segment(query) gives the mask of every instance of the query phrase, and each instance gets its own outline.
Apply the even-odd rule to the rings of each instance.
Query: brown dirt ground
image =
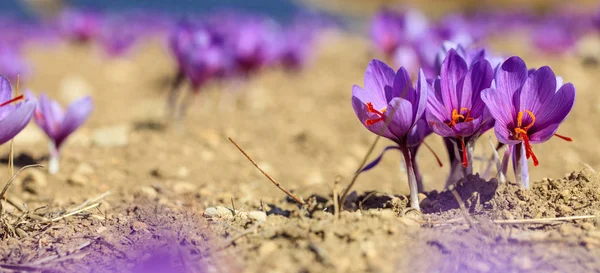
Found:
[[[600,132],[594,124],[600,117],[600,97],[596,96],[599,68],[577,56],[548,57],[533,53],[524,55],[534,65],[548,64],[567,81],[573,82],[578,90],[576,108],[558,132],[573,137],[572,144],[556,139],[535,147],[541,166],[531,169],[533,190],[524,190],[510,183],[498,185],[495,180],[485,181],[474,175],[456,187],[470,215],[466,220],[450,192],[440,192],[448,169],[438,167],[432,155],[423,150],[419,159],[429,193],[423,201],[424,215],[405,210],[407,186],[399,167],[400,154],[389,153],[378,167],[362,175],[346,205],[359,210],[343,212],[339,218],[332,215],[332,193],[348,183],[374,137],[358,123],[350,104],[351,84],[362,84],[365,66],[374,54],[364,39],[340,34],[330,34],[313,62],[299,74],[273,69],[250,78],[247,83],[217,83],[198,96],[181,129],[161,126],[168,81],[173,75],[174,64],[159,43],[151,40],[127,60],[105,60],[94,48],[64,44],[30,48],[27,55],[35,67],[35,75],[24,84],[36,92],[44,91],[64,103],[82,94],[93,94],[96,108],[89,122],[68,141],[62,153],[60,174],[52,176],[38,170],[26,170],[9,189],[4,205],[0,246],[0,271],[67,272],[502,272],[600,272],[600,220],[588,219],[563,222],[512,224],[506,220],[587,215],[600,216],[600,177],[592,170],[600,168],[599,148]],[[46,163],[47,144],[33,124],[15,140],[16,164]],[[302,209],[272,185],[226,140],[231,136],[274,177],[310,203]],[[94,142],[94,132],[104,127],[125,126],[129,144],[121,147],[105,147]],[[204,218],[204,209],[219,205],[245,212],[263,210],[269,214],[265,222],[252,221],[241,213],[224,219]],[[56,221],[49,220],[98,202],[99,206]],[[427,140],[444,158],[441,140],[432,136]],[[490,156],[486,136],[477,151]],[[2,162],[7,162],[8,145],[4,145]],[[376,151],[389,144],[382,140]],[[339,176],[340,186],[333,186]]]

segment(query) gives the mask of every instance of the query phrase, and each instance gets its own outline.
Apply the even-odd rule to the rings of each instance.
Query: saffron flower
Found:
[[[419,209],[418,192],[418,184],[413,163],[415,155],[410,146],[415,144],[414,138],[423,135],[421,131],[411,134],[414,128],[421,119],[425,111],[429,86],[426,81],[425,75],[421,72],[414,88],[407,70],[402,67],[396,72],[384,63],[378,60],[372,60],[369,64],[365,73],[364,82],[364,89],[356,85],[353,86],[352,95],[352,105],[359,120],[369,131],[394,141],[402,152],[404,156],[408,178],[412,208]]]
[[[0,128],[3,128],[0,132],[0,145],[5,143],[13,138],[24,129],[31,119],[36,105],[36,99],[24,99],[23,95],[18,96],[13,98],[12,88],[7,78],[0,76]]]
[[[49,146],[50,150],[49,166],[48,169],[50,173],[57,173],[59,170],[59,163],[60,149],[68,137],[86,121],[93,108],[92,99],[88,96],[80,99],[72,103],[65,112],[58,102],[50,99],[44,94],[42,94],[34,113],[34,118],[35,122],[46,134],[50,140]],[[27,97],[33,97],[32,93],[28,92]]]
[[[529,189],[528,166],[527,159],[532,159],[534,166],[538,166],[539,161],[533,150],[532,145],[542,143],[555,136],[571,142],[570,138],[562,136],[556,134],[557,129],[572,109],[575,99],[575,88],[571,83],[563,84],[562,78],[556,76],[550,68],[545,66],[535,70],[528,70],[523,60],[516,56],[510,58],[503,63],[497,73],[494,87],[484,90],[481,95],[495,121],[494,131],[498,140],[502,143],[507,144],[512,155],[513,165],[517,181],[525,187]]]
[[[441,66],[440,77],[435,80],[429,94],[426,117],[431,129],[437,134],[445,138],[455,145],[455,149],[448,149],[456,151],[455,158],[462,158],[461,164],[451,166],[451,174],[447,184],[451,184],[462,178],[456,173],[457,168],[462,168],[462,177],[472,173],[472,154],[475,142],[480,135],[493,127],[494,121],[485,106],[480,96],[481,91],[490,87],[495,73],[488,61],[484,59],[479,59],[469,67],[465,61],[455,50],[451,48]]]

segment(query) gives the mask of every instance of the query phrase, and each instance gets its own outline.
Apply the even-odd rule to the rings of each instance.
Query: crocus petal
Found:
[[[499,68],[496,73],[496,88],[502,92],[512,95],[517,90],[522,87],[527,78],[528,74],[527,68],[525,63],[520,57],[514,56],[505,61]]]
[[[490,113],[495,120],[497,125],[499,124],[506,127],[514,122],[514,118],[516,117],[516,113],[512,104],[512,99],[505,93],[500,90],[496,89],[489,88],[481,91],[481,98],[486,105]]]
[[[0,76],[0,103],[2,103],[8,101],[12,99],[12,89],[10,83],[6,77],[2,76]]]
[[[456,135],[461,136],[472,136],[478,133],[481,122],[481,118],[477,118],[469,122],[461,122],[456,124],[453,128]]]
[[[481,99],[480,93],[483,90],[490,87],[494,74],[492,67],[486,60],[481,60],[474,63],[469,70],[464,80],[462,92],[460,98],[460,108],[465,107],[471,111],[471,116],[476,117],[481,115],[485,105]]]
[[[440,75],[441,77],[441,93],[444,104],[451,109],[459,109],[459,102],[460,92],[462,92],[462,82],[468,69],[466,62],[458,54],[454,49],[451,49],[443,62]]]
[[[514,145],[519,143],[522,141],[515,140],[510,137],[511,133],[509,129],[504,125],[498,122],[496,122],[494,128],[495,135],[499,142],[509,145]]]
[[[400,67],[394,77],[392,92],[386,92],[386,98],[389,103],[393,98],[397,97],[401,97],[411,102],[414,102],[416,98],[416,93],[412,87],[412,82],[409,75],[407,71],[404,67]]]
[[[538,69],[534,74],[530,75],[521,89],[519,105],[519,111],[530,111],[536,116],[540,114],[539,112],[544,110],[545,106],[547,106],[547,102],[551,99],[556,91],[556,77],[552,70],[549,67],[545,66]]]
[[[558,126],[566,117],[573,107],[575,99],[575,88],[571,83],[567,83],[560,88],[546,103],[543,107],[536,112],[536,121],[534,125],[530,130],[531,135],[530,139],[532,143],[538,143],[543,142],[552,137],[552,136],[557,130]]]
[[[393,86],[394,78],[395,74],[393,69],[383,62],[379,60],[372,60],[368,65],[365,73],[364,80],[364,88],[366,92],[372,93],[381,99],[377,101],[373,101],[373,105],[378,107],[380,103],[387,103],[388,102],[385,97],[385,86]]]
[[[55,145],[58,147],[63,143],[65,139],[85,122],[89,116],[93,108],[92,100],[89,96],[78,100],[72,103],[68,108],[61,125],[59,132],[58,131],[56,137],[54,140]]]
[[[372,125],[368,126],[366,125],[366,121],[369,119],[377,118],[377,116],[373,114],[368,113],[367,108],[364,102],[362,102],[358,97],[352,96],[352,102],[353,108],[360,122],[369,130],[374,133],[390,139],[395,140],[395,136],[385,127],[385,121],[378,122]]]
[[[396,146],[388,146],[387,148],[386,146],[379,156],[369,163],[362,168],[359,172],[360,173],[367,171],[379,164],[385,153],[386,152],[391,149],[394,149],[401,150],[400,147]]]
[[[417,97],[418,95],[417,101],[412,101],[414,108],[414,112],[415,114],[413,118],[418,119],[422,117],[427,107],[428,102],[428,97],[430,93],[434,92],[433,87],[427,83],[427,79],[422,69],[419,72],[419,74],[416,85],[416,91],[418,92]]]
[[[392,115],[388,128],[396,137],[401,138],[407,135],[409,131],[412,127],[414,122],[413,115],[414,115],[412,103],[405,99],[401,98],[394,98],[390,103],[388,107],[387,114]]]
[[[434,114],[430,111],[426,111],[426,116],[428,124],[433,131],[434,132],[439,135],[443,137],[455,137],[456,135],[454,131]]]
[[[361,104],[365,104],[369,102],[373,103],[374,107],[379,110],[381,110],[386,107],[387,107],[387,103],[386,102],[381,100],[381,98],[379,94],[375,92],[370,92],[369,90],[365,90],[362,88],[356,85],[354,85],[352,89],[352,96],[358,99],[363,103]]]
[[[21,131],[22,131],[29,122],[32,116],[37,103],[35,99],[29,99],[15,106],[15,109],[0,120],[0,128],[3,128],[0,131],[0,145],[3,144],[17,135]]]
[[[49,137],[53,139],[56,135],[56,124],[59,124],[60,120],[56,120],[53,113],[52,104],[51,100],[44,94],[41,94],[39,99],[38,106],[36,110],[40,114],[36,114],[36,122],[41,128]]]

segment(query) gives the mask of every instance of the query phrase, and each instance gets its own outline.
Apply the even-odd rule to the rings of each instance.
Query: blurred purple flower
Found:
[[[0,145],[3,144],[16,136],[19,132],[23,130],[29,122],[34,112],[36,104],[35,98],[30,99],[28,98],[23,101],[24,97],[23,95],[12,98],[13,92],[9,80],[1,75],[0,77],[0,128],[4,128],[0,132]]]
[[[527,159],[532,158],[535,167],[539,164],[537,158],[533,152],[531,145],[545,142],[553,136],[557,136],[568,141],[572,139],[555,134],[558,127],[566,117],[574,105],[575,95],[575,87],[570,83],[562,85],[562,78],[556,76],[550,68],[545,66],[535,70],[528,71],[524,61],[518,57],[511,57],[502,64],[496,76],[496,86],[482,92],[482,98],[495,120],[495,133],[498,140],[502,143],[509,145],[513,156],[513,163],[516,179],[528,189],[529,185],[527,166]]]
[[[41,94],[38,104],[35,110],[34,118],[35,122],[46,134],[50,140],[50,150],[49,173],[57,173],[59,169],[59,151],[65,140],[86,121],[92,110],[93,106],[91,97],[85,97],[74,102],[68,107],[65,113],[59,103],[48,98],[45,94]],[[35,96],[29,91],[27,97]]]
[[[494,122],[480,97],[480,91],[490,87],[494,76],[493,69],[485,59],[480,59],[469,67],[465,61],[455,50],[451,49],[442,63],[440,77],[434,81],[432,90],[428,97],[428,103],[426,117],[431,128],[436,134],[454,141],[457,146],[458,152],[462,157],[463,174],[467,175],[472,173],[472,165],[471,158],[475,140],[483,133],[493,127]],[[448,180],[451,183],[456,182]]]
[[[429,24],[424,15],[417,10],[410,9],[401,13],[399,12],[387,9],[382,9],[372,18],[370,33],[375,45],[387,55],[391,56],[397,48],[402,44],[411,43],[414,41],[427,30]]]
[[[100,44],[108,56],[115,57],[122,56],[130,52],[135,44],[144,33],[145,27],[136,23],[136,21],[131,22],[126,17],[114,17],[116,18],[107,19],[102,25],[98,38]]]
[[[489,51],[484,48],[480,48],[466,47],[461,44],[458,44],[448,41],[444,42],[441,48],[437,53],[435,65],[438,76],[441,70],[442,64],[446,57],[448,52],[453,48],[459,56],[463,58],[469,68],[473,66],[477,62],[481,60],[487,60],[495,71],[504,60],[502,57],[490,55]]]
[[[281,34],[277,24],[272,21],[261,18],[243,18],[239,23],[238,27],[230,33],[226,40],[229,44],[233,53],[237,68],[237,70],[243,74],[247,74],[260,69],[276,61],[278,53]]]
[[[532,38],[534,47],[543,52],[553,54],[557,54],[565,52],[574,48],[579,37],[569,28],[567,26],[550,23],[545,23],[535,27],[532,31],[533,33]]]
[[[411,192],[411,207],[419,209],[418,196],[418,184],[413,165],[415,155],[410,152],[409,143],[413,145],[420,140],[410,139],[424,137],[424,133],[420,130],[411,134],[412,131],[424,114],[427,102],[427,94],[430,87],[426,82],[424,74],[420,73],[415,87],[412,86],[412,82],[407,71],[402,67],[396,72],[384,63],[378,60],[372,60],[369,64],[365,73],[364,82],[364,89],[356,85],[353,86],[352,95],[352,103],[355,113],[362,124],[372,132],[387,138],[395,142],[404,155],[409,184]]]
[[[72,9],[66,9],[61,13],[59,20],[59,26],[62,33],[67,37],[80,42],[86,42],[95,38],[98,34],[100,32],[102,17],[99,13],[92,11]]]

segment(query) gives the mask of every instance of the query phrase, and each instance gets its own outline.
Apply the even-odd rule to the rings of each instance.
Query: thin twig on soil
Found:
[[[457,202],[459,206],[460,210],[463,215],[464,218],[467,222],[470,227],[474,227],[473,222],[474,224],[474,222],[465,206],[464,202],[459,194],[456,190],[454,186],[453,187],[452,185],[450,190]]]
[[[303,205],[307,204],[301,199],[292,193],[288,190],[282,187],[280,183],[278,182],[268,174],[261,168],[259,166],[238,144],[230,137],[228,137],[229,140],[256,168],[269,180],[278,188],[287,195],[293,199],[297,202],[302,205]]]
[[[582,216],[572,216],[562,217],[550,218],[530,219],[526,219],[504,220],[495,220],[492,222],[499,224],[548,224],[552,222],[565,221],[570,221],[587,219],[591,219],[598,218],[598,216],[592,215],[584,215]]]
[[[39,164],[35,164],[33,165],[28,165],[23,167],[13,175],[11,177],[6,184],[3,189],[1,193],[0,191],[0,200],[4,199],[6,193],[8,189],[12,183],[21,172],[26,169],[31,168],[40,168],[44,167],[43,165]],[[2,206],[2,202],[0,202],[0,214],[1,216],[4,212],[4,208]]]
[[[97,202],[103,199],[110,194],[110,191],[106,191],[106,192],[94,198],[91,198],[83,202],[83,203],[76,207],[71,209],[68,209],[67,212],[74,211],[78,210],[92,203],[99,203]]]
[[[334,215],[339,215],[340,211],[340,206],[338,192],[339,183],[341,179],[342,178],[338,176],[334,181],[333,192],[333,197],[334,211]]]
[[[49,220],[49,222],[55,222],[70,216],[92,209],[99,206],[101,204],[99,203],[95,203],[93,204],[88,206],[71,212],[54,218]]]

